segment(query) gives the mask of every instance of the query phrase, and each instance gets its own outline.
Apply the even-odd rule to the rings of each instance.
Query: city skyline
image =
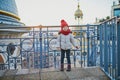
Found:
[[[54,0],[49,1],[43,0],[35,0],[37,1],[31,0],[25,0],[24,2],[21,0],[16,0],[16,2],[18,10],[19,17],[21,18],[21,22],[22,22],[29,26],[41,25],[45,26],[43,25],[60,25],[60,21],[61,19],[65,19],[68,23],[69,25],[73,25],[78,24],[78,22],[75,18],[74,14],[77,9],[78,1],[78,0],[68,0],[70,1],[64,0],[58,0],[60,1]],[[83,17],[82,24],[92,24],[94,23],[96,18],[100,19],[102,18],[106,18],[106,16],[111,16],[111,6],[113,5],[113,1],[115,1],[117,3],[118,0],[90,0],[92,1],[84,0],[79,0],[80,7],[80,9],[81,9],[83,13]]]

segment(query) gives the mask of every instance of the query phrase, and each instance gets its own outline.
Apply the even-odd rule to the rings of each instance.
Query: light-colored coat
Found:
[[[71,49],[73,44],[74,47],[77,46],[74,38],[72,34],[71,33],[67,35],[61,34],[59,35],[57,39],[57,47],[58,47],[65,50],[70,49]]]

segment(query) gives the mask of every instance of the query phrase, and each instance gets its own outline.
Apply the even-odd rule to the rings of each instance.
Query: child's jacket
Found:
[[[77,47],[77,45],[74,38],[72,34],[71,33],[67,35],[61,34],[59,35],[57,39],[57,47],[61,47],[60,48],[65,50],[70,49],[71,49],[73,44],[74,48],[76,45]]]

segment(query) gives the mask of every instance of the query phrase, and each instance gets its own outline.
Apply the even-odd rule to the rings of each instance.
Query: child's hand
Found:
[[[80,49],[78,48],[80,47],[76,46],[77,49]]]
[[[57,46],[57,50],[60,50],[62,48],[58,47]]]

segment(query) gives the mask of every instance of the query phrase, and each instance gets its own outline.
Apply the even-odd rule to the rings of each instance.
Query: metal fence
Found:
[[[61,55],[59,50],[57,50],[56,46],[58,33],[60,29],[60,27],[58,26],[30,26],[32,27],[10,27],[0,28],[1,29],[21,29],[26,30],[23,32],[16,32],[18,33],[22,35],[22,36],[13,37],[3,38],[5,37],[0,38],[0,63],[0,70],[11,69],[20,69],[39,68],[37,69],[52,68],[59,69],[60,65],[60,55]],[[119,75],[118,72],[119,74],[117,51],[117,20],[118,19],[115,18],[111,19],[98,25],[88,25],[90,24],[84,25],[70,25],[70,29],[72,30],[72,35],[73,33],[76,42],[80,48],[79,49],[75,49],[74,46],[71,50],[71,55],[70,55],[72,67],[83,67],[96,66],[100,66],[106,74],[110,76],[112,80],[113,79],[117,79]],[[64,62],[66,65],[67,63],[66,58]],[[29,28],[31,29],[27,31],[25,31]]]
[[[118,28],[119,26],[117,24],[117,18],[113,18],[100,24],[98,30],[99,28],[99,34],[100,34],[99,38],[100,42],[100,65],[104,72],[113,80],[116,79],[114,80],[119,80],[118,78],[119,74],[118,76],[119,71],[118,69],[119,65],[118,67],[119,62],[118,59],[120,58],[116,57],[119,55],[118,54],[117,50],[119,49],[118,46],[119,45],[118,42],[119,38],[117,38],[118,36],[117,32],[118,33],[117,27]]]

